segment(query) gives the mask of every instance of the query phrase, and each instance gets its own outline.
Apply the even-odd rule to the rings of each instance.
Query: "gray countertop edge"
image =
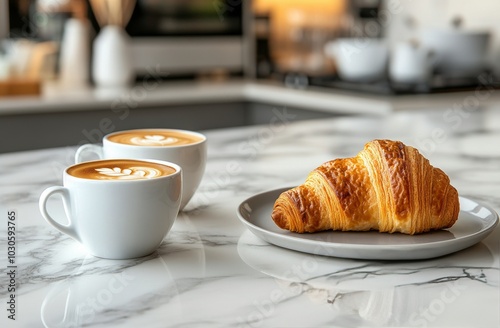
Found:
[[[68,88],[56,83],[45,83],[41,96],[13,97],[0,98],[0,116],[7,115],[54,112],[64,112],[108,109],[113,106],[127,106],[131,108],[171,106],[175,105],[246,101],[342,114],[361,114],[384,115],[395,111],[421,109],[441,109],[452,108],[474,98],[479,99],[481,106],[488,106],[500,101],[500,92],[493,90],[484,96],[484,89],[479,97],[477,91],[455,92],[414,95],[376,95],[344,90],[313,87],[304,90],[289,88],[277,83],[260,81],[248,81],[239,79],[216,82],[200,81],[174,81],[154,83],[138,83],[132,87],[121,89],[99,89],[90,87],[78,88]]]

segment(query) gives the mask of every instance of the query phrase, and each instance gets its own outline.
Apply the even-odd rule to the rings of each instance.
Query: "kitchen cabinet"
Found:
[[[221,104],[193,105],[173,106],[169,107],[117,108],[115,110],[107,109],[40,113],[22,114],[4,116],[0,118],[0,130],[5,140],[10,140],[10,143],[1,143],[0,152],[6,152],[42,148],[67,146],[100,142],[104,135],[111,132],[124,129],[162,127],[198,130],[243,125],[245,107],[244,103],[223,103]]]
[[[291,108],[244,102],[231,102],[227,103],[217,103],[129,108],[124,106],[109,109],[22,114],[8,115],[0,117],[0,129],[3,140],[10,140],[0,144],[0,153],[43,148],[69,146],[87,143],[99,143],[105,134],[120,130],[139,128],[173,128],[195,130],[203,130],[228,127],[234,127],[268,123],[276,114],[280,120],[293,121],[334,116],[335,114],[296,108]]]

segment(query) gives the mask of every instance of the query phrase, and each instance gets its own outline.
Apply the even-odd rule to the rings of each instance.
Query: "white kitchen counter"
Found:
[[[176,105],[214,103],[244,101],[291,107],[340,114],[369,114],[382,115],[401,110],[452,108],[470,98],[478,98],[478,93],[474,91],[421,95],[377,95],[334,89],[314,87],[304,90],[288,88],[276,82],[233,80],[217,82],[201,81],[162,81],[148,80],[139,83],[131,88],[119,90],[106,90],[90,88],[72,89],[53,83],[44,85],[42,96],[0,98],[0,115],[54,112],[88,111],[108,109],[117,104],[124,104],[134,108]],[[500,102],[500,92],[482,91],[481,106],[491,106]]]
[[[157,251],[143,258],[121,261],[105,260],[92,257],[73,240],[47,224],[38,211],[38,198],[45,187],[61,184],[62,169],[72,161],[75,147],[68,147],[0,154],[0,234],[6,237],[8,212],[16,212],[16,250],[14,262],[7,264],[7,245],[5,237],[1,238],[0,326],[5,328],[32,327],[294,327],[450,327],[491,328],[500,326],[500,225],[482,242],[464,250],[438,258],[398,261],[360,260],[321,256],[293,251],[268,244],[251,233],[237,218],[236,211],[240,203],[254,194],[303,182],[308,172],[326,160],[354,155],[372,138],[398,139],[421,150],[431,163],[445,171],[461,196],[472,198],[500,210],[500,112],[493,110],[467,111],[465,116],[444,116],[442,112],[405,111],[383,116],[354,116],[295,122],[271,120],[269,124],[205,131],[208,138],[208,163],[201,186]],[[15,295],[15,321],[9,319],[7,300],[11,293]],[[16,265],[13,278],[6,274],[8,265]],[[54,215],[62,214],[62,209],[54,206]],[[11,278],[16,288],[9,293]]]

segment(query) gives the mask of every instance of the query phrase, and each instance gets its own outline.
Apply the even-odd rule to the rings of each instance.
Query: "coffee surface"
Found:
[[[74,166],[68,169],[68,173],[73,176],[80,178],[96,180],[137,180],[157,178],[163,176],[167,176],[175,173],[177,170],[170,166],[149,162],[137,160],[100,160],[102,161],[89,162],[85,162]]]
[[[107,138],[112,142],[131,145],[146,146],[174,146],[185,145],[199,142],[203,140],[202,138],[196,135],[189,134],[178,131],[160,130],[162,129],[153,130],[147,129],[149,130],[143,130],[125,131],[113,134]]]

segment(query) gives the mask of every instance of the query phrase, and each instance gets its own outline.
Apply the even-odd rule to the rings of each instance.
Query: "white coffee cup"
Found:
[[[391,58],[389,68],[389,76],[391,81],[401,83],[427,83],[431,77],[432,71],[431,61],[432,57],[432,52],[428,49],[418,44],[409,42],[403,42],[395,45],[391,55]]]
[[[52,186],[42,192],[39,202],[40,211],[47,222],[57,229],[78,241],[94,256],[111,259],[125,259],[145,256],[156,250],[171,228],[178,214],[182,191],[182,181],[181,168],[176,164],[163,161],[153,160],[114,159],[91,161],[73,165],[65,169],[63,176],[63,186]],[[68,223],[63,224],[53,218],[47,208],[47,200],[55,194],[61,195]]]
[[[133,129],[114,132],[104,136],[102,145],[92,144],[87,144],[82,146],[76,151],[75,158],[75,163],[80,163],[88,153],[95,153],[100,159],[121,158],[130,158],[137,159],[146,158],[162,160],[178,164],[182,169],[183,173],[183,191],[180,209],[183,209],[195,193],[201,181],[205,171],[207,154],[206,143],[206,138],[203,134],[187,130],[173,129]],[[151,138],[139,144],[129,144],[113,141],[112,138],[125,134],[135,134],[133,133],[141,134]],[[190,143],[180,144],[170,143],[166,142],[162,145],[163,139],[159,139],[162,135],[177,134],[193,137],[196,141]]]

